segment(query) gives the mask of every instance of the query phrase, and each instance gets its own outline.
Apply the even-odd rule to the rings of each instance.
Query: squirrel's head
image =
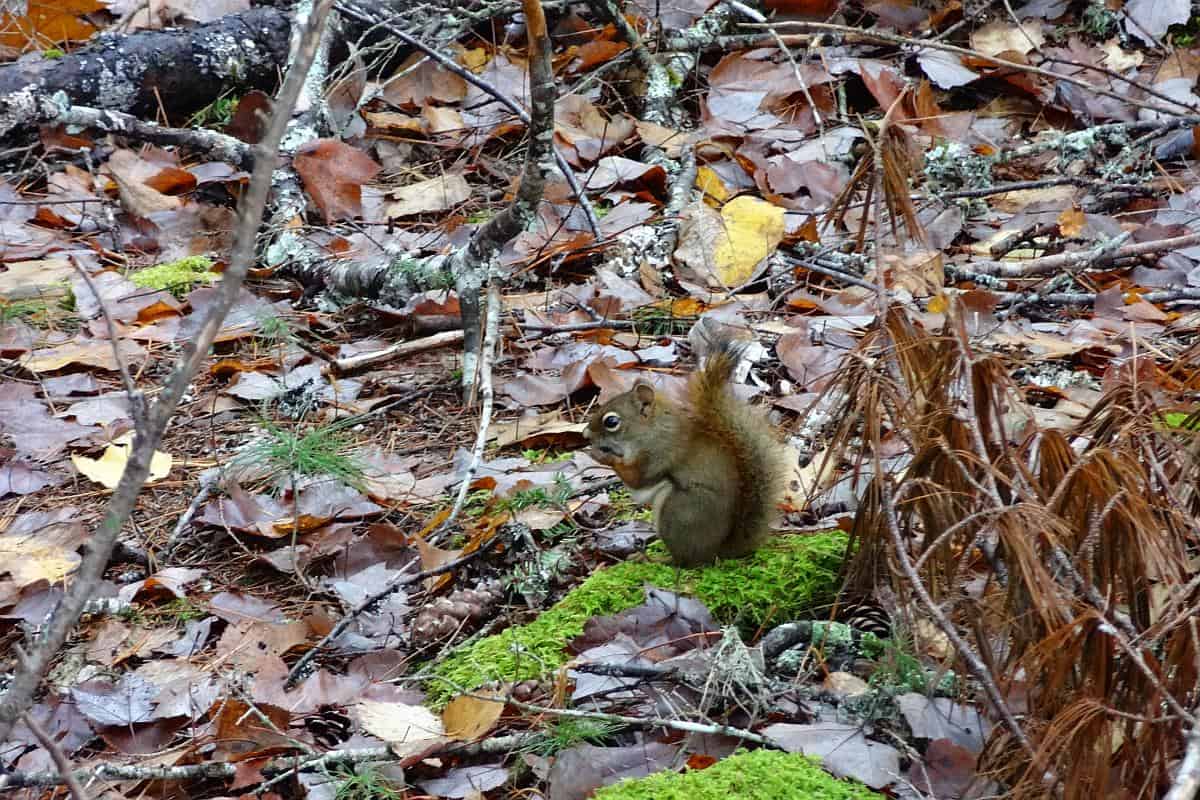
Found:
[[[645,446],[642,440],[655,413],[656,395],[653,385],[639,378],[631,390],[616,397],[596,409],[589,418],[584,434],[591,444],[591,454],[600,463],[611,465],[632,461]]]

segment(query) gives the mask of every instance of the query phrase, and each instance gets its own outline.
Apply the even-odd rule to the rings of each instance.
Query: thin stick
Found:
[[[69,761],[61,748],[28,711],[22,717],[26,725],[41,745],[46,749],[74,800],[89,800],[88,796],[71,767]]]
[[[224,273],[217,299],[210,309],[197,335],[189,342],[142,427],[138,429],[128,463],[112,497],[102,523],[89,540],[87,552],[74,579],[54,613],[38,633],[30,634],[28,662],[20,665],[0,703],[0,741],[8,740],[17,721],[30,706],[43,674],[76,625],[86,603],[99,585],[110,555],[122,529],[136,507],[140,491],[149,474],[151,458],[191,380],[204,360],[226,316],[236,301],[245,276],[254,259],[257,234],[270,189],[279,145],[315,52],[332,0],[317,0],[303,30],[264,139],[255,148],[254,171],[241,206],[228,268]]]
[[[900,46],[911,46],[948,52],[1043,77],[1055,82],[1071,84],[1108,98],[1116,100],[1125,105],[1132,105],[1177,117],[1181,112],[1121,95],[1072,76],[1055,73],[1032,65],[1010,61],[973,50],[932,40],[922,40],[876,30],[866,30],[850,26],[827,23],[794,20],[769,23],[742,23],[742,27],[757,28],[786,28],[828,32],[868,41],[875,41]],[[1185,110],[1194,110],[1189,104],[1172,99],[1170,103]]]

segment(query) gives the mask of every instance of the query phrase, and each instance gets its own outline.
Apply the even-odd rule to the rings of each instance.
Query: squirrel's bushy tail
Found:
[[[749,553],[766,537],[783,495],[788,471],[784,448],[773,427],[762,413],[737,398],[733,393],[732,376],[745,344],[727,335],[710,337],[711,350],[704,367],[695,374],[690,384],[691,401],[697,417],[709,423],[711,434],[734,459],[741,486],[729,487],[735,498],[734,526],[722,548],[721,556],[732,557]]]

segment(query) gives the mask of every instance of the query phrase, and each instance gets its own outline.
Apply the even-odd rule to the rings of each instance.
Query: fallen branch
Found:
[[[973,273],[1007,278],[1021,278],[1048,274],[1064,269],[1075,270],[1101,267],[1114,260],[1171,251],[1200,244],[1200,232],[1176,237],[1126,245],[1113,249],[1106,247],[1107,241],[1094,249],[1068,252],[1021,261],[986,261],[969,263],[969,268]]]
[[[134,140],[169,146],[184,147],[233,164],[242,168],[251,168],[251,151],[248,145],[233,137],[205,128],[171,128],[143,121],[132,115],[123,112],[62,103],[36,86],[30,86],[0,99],[0,136],[6,135],[17,127],[43,124],[76,126],[117,134]]]
[[[182,29],[140,31],[123,36],[99,36],[91,44],[56,59],[24,60],[0,68],[0,97],[31,88],[49,96],[62,91],[72,104],[150,116],[159,110],[164,101],[171,103],[168,112],[186,114],[204,107],[229,90],[241,95],[251,89],[271,90],[277,83],[280,67],[287,59],[291,25],[287,13],[271,6],[263,6],[225,16],[209,24]]]
[[[29,707],[45,671],[75,627],[84,606],[99,585],[111,553],[123,527],[136,507],[140,491],[149,474],[151,458],[192,378],[206,357],[227,313],[235,303],[248,270],[254,260],[256,237],[270,188],[279,144],[312,60],[332,0],[318,0],[300,38],[266,134],[254,150],[254,172],[241,204],[232,252],[215,301],[196,336],[189,341],[153,407],[148,410],[145,425],[138,428],[129,459],[102,522],[87,544],[87,551],[74,578],[57,608],[40,632],[27,636],[23,659],[0,703],[0,742],[9,738],[16,722]]]

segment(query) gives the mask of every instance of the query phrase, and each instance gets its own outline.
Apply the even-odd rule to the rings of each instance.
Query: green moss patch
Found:
[[[469,691],[491,680],[514,681],[534,678],[566,662],[565,646],[582,632],[584,623],[593,616],[613,614],[643,602],[645,583],[669,589],[676,588],[701,600],[721,624],[737,624],[749,632],[763,624],[789,621],[833,593],[846,544],[846,536],[839,532],[774,537],[771,544],[745,559],[729,560],[706,568],[678,570],[667,562],[629,561],[599,570],[547,611],[527,625],[512,627],[454,653],[434,670],[434,674],[447,680],[434,680],[429,687],[431,700],[440,705],[456,694],[456,686]],[[649,550],[665,556],[660,543]]]
[[[703,770],[682,773],[662,772],[639,779],[631,779],[597,790],[594,796],[597,800],[865,800],[884,797],[858,783],[834,778],[806,756],[765,750],[734,754]]]
[[[136,271],[129,275],[129,280],[138,286],[155,290],[167,290],[180,297],[198,283],[211,283],[219,279],[220,274],[212,271],[213,263],[209,258],[201,256],[190,256],[185,258]]]

